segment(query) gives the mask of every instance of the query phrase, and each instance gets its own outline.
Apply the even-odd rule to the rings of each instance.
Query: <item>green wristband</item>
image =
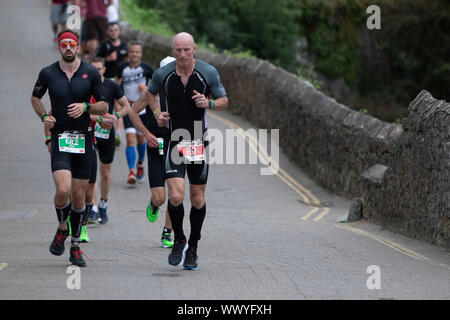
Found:
[[[213,110],[215,105],[214,100],[210,99],[209,102],[209,109],[212,110]]]
[[[46,118],[48,117],[48,115],[44,115],[42,119],[43,124],[44,123]]]
[[[97,122],[100,124],[102,122],[102,118],[99,114]]]
[[[118,119],[122,118],[121,117],[120,113],[116,111],[115,114],[117,118]]]

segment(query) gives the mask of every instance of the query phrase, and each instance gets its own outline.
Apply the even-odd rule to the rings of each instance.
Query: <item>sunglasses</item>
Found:
[[[74,41],[68,41],[70,42],[65,41],[64,42],[60,42],[59,44],[60,48],[65,49],[69,47],[73,49],[77,47],[78,45],[78,43]]]

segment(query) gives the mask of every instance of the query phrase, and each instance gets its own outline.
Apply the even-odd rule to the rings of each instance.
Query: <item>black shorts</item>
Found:
[[[96,137],[97,144],[97,148],[100,161],[105,164],[109,164],[113,162],[114,158],[115,150],[115,131],[113,127],[110,132],[109,137],[108,139],[104,139]]]
[[[95,153],[93,144],[92,131],[88,131],[85,135],[85,153],[81,154],[77,154],[59,151],[58,133],[60,133],[63,131],[52,130],[51,137],[51,168],[52,172],[59,170],[69,170],[72,174],[72,178],[81,179],[89,179],[91,174],[91,168],[92,158]]]
[[[91,168],[89,180],[89,184],[90,182],[91,184],[96,182],[97,174],[97,167],[98,163],[97,158],[97,149],[94,145],[94,152],[92,153],[91,162]]]
[[[202,185],[207,183],[208,176],[209,170],[209,165],[204,161],[194,162],[190,162],[186,163],[182,156],[178,152],[174,150],[177,146],[177,142],[170,141],[167,153],[166,151],[164,155],[165,159],[165,177],[166,179],[179,177],[184,179],[187,171],[188,178],[191,185]]]
[[[127,115],[123,117],[123,120],[125,131],[126,134],[131,133],[142,135],[134,126],[131,120],[128,115]],[[140,115],[139,116],[144,125],[146,125],[147,119],[147,113]]]
[[[164,155],[160,155],[158,148],[151,148],[147,146],[148,171],[148,175],[150,186],[150,188],[161,187],[165,187],[165,174],[164,159]],[[167,145],[168,144],[164,143],[164,154],[167,152]]]

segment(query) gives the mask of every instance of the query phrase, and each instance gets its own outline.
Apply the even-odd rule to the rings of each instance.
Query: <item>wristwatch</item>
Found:
[[[85,104],[85,112],[90,113],[91,106],[92,105],[88,102],[83,103]]]

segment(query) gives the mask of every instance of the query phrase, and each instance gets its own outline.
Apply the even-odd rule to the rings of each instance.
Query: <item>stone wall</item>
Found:
[[[412,102],[409,107],[409,115],[403,126],[404,132],[399,139],[392,159],[386,168],[374,168],[362,176],[361,193],[364,210],[362,215],[367,219],[379,223],[391,230],[426,240],[442,246],[450,247],[450,103],[435,99],[424,89]]]
[[[448,153],[450,149],[448,132],[434,132],[440,138],[434,141],[425,132],[422,138],[428,137],[426,142],[411,136],[412,132],[429,129],[416,114],[417,107],[432,102],[424,92],[411,105],[405,133],[401,125],[388,123],[353,110],[324,95],[308,83],[285,71],[259,59],[231,57],[198,50],[197,57],[215,66],[220,74],[229,99],[229,111],[246,119],[257,127],[269,129],[280,128],[280,145],[285,153],[319,184],[335,193],[349,197],[362,197],[364,217],[377,222],[390,225],[390,229],[441,243],[449,243],[448,223],[442,222],[432,228],[437,212],[444,207],[444,189],[448,187]],[[140,31],[124,29],[121,33],[126,40],[137,39],[145,43],[144,58],[155,68],[159,66],[159,61],[170,54],[171,40],[160,36],[146,34]],[[412,223],[414,207],[423,212],[421,218],[422,224]],[[427,154],[427,161],[416,162],[416,155]],[[439,175],[431,179],[430,170],[439,167]],[[414,180],[414,176],[424,178],[423,189]],[[424,188],[434,195],[430,198],[423,194]],[[415,174],[407,181],[400,177]],[[447,179],[434,185],[442,176]],[[445,207],[448,212],[448,190]],[[432,118],[441,117],[437,115],[427,119],[429,124]],[[426,198],[429,205],[422,205]],[[426,211],[439,207],[438,211]],[[422,225],[427,225],[425,230],[420,229]],[[431,206],[438,199],[439,204]],[[407,148],[413,142],[414,147]]]

